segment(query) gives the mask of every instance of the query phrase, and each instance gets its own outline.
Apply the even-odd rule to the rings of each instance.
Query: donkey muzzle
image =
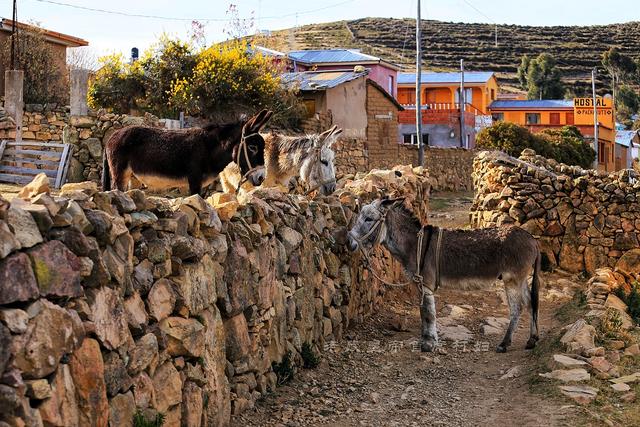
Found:
[[[351,233],[349,233],[347,237],[347,247],[348,247],[350,251],[355,252],[358,248],[358,243],[351,235]]]
[[[323,195],[327,195],[331,194],[335,191],[336,187],[336,183],[335,182],[331,182],[331,183],[324,184],[322,187],[322,191]]]

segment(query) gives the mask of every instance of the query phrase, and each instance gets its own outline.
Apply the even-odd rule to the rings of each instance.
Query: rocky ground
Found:
[[[586,313],[585,295],[591,298],[586,279],[557,272],[544,275],[540,315],[541,339],[535,351],[525,351],[524,347],[528,334],[529,315],[523,316],[512,347],[506,354],[495,354],[494,349],[501,339],[508,315],[501,284],[490,290],[459,291],[441,290],[436,298],[441,346],[437,353],[421,353],[417,344],[420,328],[417,296],[395,290],[378,314],[348,332],[344,341],[326,343],[320,366],[314,369],[299,369],[293,380],[261,400],[253,409],[233,419],[234,426],[347,426],[358,425],[411,426],[416,425],[469,426],[513,425],[526,426],[636,425],[638,409],[634,399],[640,388],[633,380],[625,398],[610,385],[610,375],[598,371],[595,361],[606,364],[611,355],[622,354],[625,360],[611,374],[618,375],[637,371],[638,356],[624,357],[625,350],[607,352],[607,359],[578,357],[580,363],[592,373],[572,372],[587,377],[567,382],[539,375],[576,368],[571,361],[558,357],[565,365],[554,360],[568,348],[559,341],[565,334],[565,328]],[[449,227],[465,227],[468,221],[469,194],[434,194],[431,199],[430,223]],[[593,386],[598,396],[586,397],[590,404],[584,405],[562,394],[560,387],[578,387],[578,395]]]

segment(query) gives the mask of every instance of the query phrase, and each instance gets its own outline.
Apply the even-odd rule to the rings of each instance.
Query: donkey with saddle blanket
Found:
[[[497,348],[496,352],[505,352],[510,344],[523,307],[528,307],[531,312],[530,336],[526,345],[527,350],[533,348],[538,340],[538,312],[541,256],[537,241],[526,231],[515,226],[465,230],[452,230],[431,226],[422,226],[417,218],[404,207],[401,199],[382,199],[363,206],[348,236],[348,246],[353,252],[359,248],[368,260],[368,252],[377,244],[382,244],[401,263],[408,274],[421,289],[422,351],[433,351],[437,345],[436,314],[434,293],[440,285],[454,289],[465,289],[491,286],[498,279],[503,279],[510,312],[510,322],[504,338]],[[532,272],[533,276],[530,290],[528,284],[528,277]]]

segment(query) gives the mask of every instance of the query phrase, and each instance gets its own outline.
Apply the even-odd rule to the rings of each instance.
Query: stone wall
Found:
[[[336,166],[338,174],[351,174],[368,171],[372,169],[386,169],[398,165],[418,165],[418,151],[417,146],[393,143],[372,150],[369,143],[356,139],[340,139],[333,148],[336,153]],[[425,169],[427,169],[432,180],[432,189],[439,191],[473,191],[472,172],[473,159],[477,151],[457,148],[443,148],[425,147]]]
[[[349,180],[336,195],[316,200],[259,189],[243,205],[218,193],[205,201],[199,196],[175,199],[148,197],[141,190],[98,192],[96,183],[66,184],[58,198],[49,195],[44,181],[33,183],[10,203],[0,197],[0,425],[131,425],[136,414],[150,420],[162,413],[165,426],[227,425],[232,414],[247,410],[259,398],[276,387],[278,379],[273,367],[288,353],[295,366],[301,366],[301,348],[307,342],[318,353],[327,340],[340,339],[346,328],[373,312],[384,292],[369,276],[358,255],[344,249],[345,226],[354,214],[357,199],[366,201],[381,194],[408,195],[408,202],[423,219],[427,215],[429,178],[419,170],[403,169],[400,177],[393,171],[380,171],[361,180]],[[386,256],[376,262],[386,264]]]
[[[482,152],[475,158],[473,176],[476,193],[471,214],[472,226],[479,227],[512,224],[520,225],[539,240],[546,263],[573,272],[586,271],[592,275],[598,267],[615,267],[626,253],[640,247],[638,236],[640,232],[639,176],[634,170],[625,170],[610,174],[564,165],[537,155],[531,150],[524,150],[519,160],[498,152]]]
[[[86,180],[100,181],[102,170],[102,156],[104,144],[116,129],[129,125],[162,126],[157,118],[149,114],[139,117],[107,113],[102,110],[94,111],[87,116],[70,116],[68,107],[53,105],[26,104],[23,119],[23,140],[35,140],[43,142],[49,141],[53,142],[68,143],[74,147],[73,157],[68,174],[68,182],[78,182]],[[0,139],[15,139],[15,129],[9,125],[0,125]]]

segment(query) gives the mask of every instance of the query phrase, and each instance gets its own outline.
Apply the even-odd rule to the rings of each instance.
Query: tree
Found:
[[[88,93],[88,103],[90,107],[95,108],[104,107],[118,113],[128,113],[134,109],[138,109],[142,103],[140,100],[144,99],[145,93],[143,80],[144,76],[139,60],[132,64],[126,62],[122,54],[113,54],[102,57],[98,60],[100,67],[90,85]]]
[[[636,62],[630,57],[620,52],[618,48],[613,47],[602,54],[602,64],[611,78],[611,87],[616,106],[616,119],[625,122],[630,122],[631,116],[637,112],[640,106],[640,99],[637,93],[629,86],[625,85],[625,83],[637,85],[640,81],[640,57]]]
[[[630,124],[632,122],[632,118],[640,109],[640,95],[633,89],[629,86],[625,85],[621,85],[617,91],[616,104],[616,114],[618,119],[626,124]]]
[[[25,103],[32,103],[43,104],[55,102],[60,103],[65,102],[68,92],[68,88],[63,71],[58,66],[54,52],[46,40],[43,30],[36,26],[28,26],[30,28],[21,30],[17,39],[17,61],[15,65],[16,69],[24,71],[23,98]],[[8,37],[0,56],[4,69],[10,69],[10,53],[11,37]]]
[[[531,60],[529,56],[525,54],[522,58],[521,63],[517,70],[517,77],[521,87],[524,90],[528,90],[527,79],[528,71],[530,66]]]
[[[530,61],[526,76],[528,95],[528,99],[560,99],[564,97],[565,91],[565,87],[561,80],[561,75],[554,58],[548,54],[543,53],[536,58]]]
[[[578,129],[574,126],[565,126],[559,129],[547,129],[534,135],[526,128],[510,122],[498,122],[492,126],[483,129],[476,135],[476,146],[480,148],[500,150],[512,156],[519,156],[524,149],[529,148],[533,149],[536,153],[545,157],[554,159],[559,162],[571,165],[578,165],[584,168],[590,168],[595,158],[595,152],[585,141]]]

